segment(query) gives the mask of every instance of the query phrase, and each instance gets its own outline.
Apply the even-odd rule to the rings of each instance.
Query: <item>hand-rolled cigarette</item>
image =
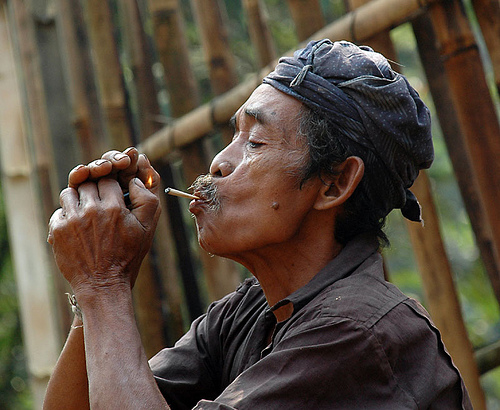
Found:
[[[168,187],[168,188],[165,189],[165,193],[170,195],[187,198],[190,199],[200,199],[200,198],[194,195],[180,191],[176,189]]]

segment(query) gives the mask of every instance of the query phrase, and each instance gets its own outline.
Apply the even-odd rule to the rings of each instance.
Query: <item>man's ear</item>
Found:
[[[314,208],[318,210],[325,210],[342,205],[354,192],[361,180],[364,174],[364,163],[362,159],[355,156],[351,156],[335,168],[335,174],[322,177],[324,184],[320,189],[315,203]]]

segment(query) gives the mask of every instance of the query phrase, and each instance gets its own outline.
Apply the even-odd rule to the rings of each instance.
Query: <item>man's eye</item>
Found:
[[[263,145],[265,144],[261,143],[260,143],[252,141],[248,141],[248,146],[253,149],[258,148]]]

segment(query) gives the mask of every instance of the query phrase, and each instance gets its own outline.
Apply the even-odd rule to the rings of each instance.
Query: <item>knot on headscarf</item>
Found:
[[[430,112],[404,76],[394,71],[385,57],[366,46],[359,47],[346,41],[335,42],[326,39],[310,42],[305,48],[294,53],[294,57],[282,57],[274,70],[262,81],[299,100],[311,109],[322,113],[337,130],[337,134],[351,155],[358,155],[364,160],[367,171],[365,176],[368,198],[379,206],[384,217],[394,208],[401,208],[403,215],[412,221],[421,221],[420,207],[415,197],[408,189],[417,177],[420,169],[429,168],[434,158],[430,122]]]

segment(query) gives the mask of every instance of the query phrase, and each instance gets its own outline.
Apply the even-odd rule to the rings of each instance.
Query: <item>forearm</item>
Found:
[[[60,410],[69,409],[76,410],[89,408],[87,375],[85,359],[84,340],[82,324],[80,320],[76,318],[49,382],[44,401],[43,409],[47,410],[56,409]]]
[[[125,286],[118,290],[109,290],[84,298],[80,304],[84,313],[85,329],[85,346],[91,408],[100,409],[164,409],[168,407],[156,384],[151,371],[141,342],[134,315],[130,288]]]

